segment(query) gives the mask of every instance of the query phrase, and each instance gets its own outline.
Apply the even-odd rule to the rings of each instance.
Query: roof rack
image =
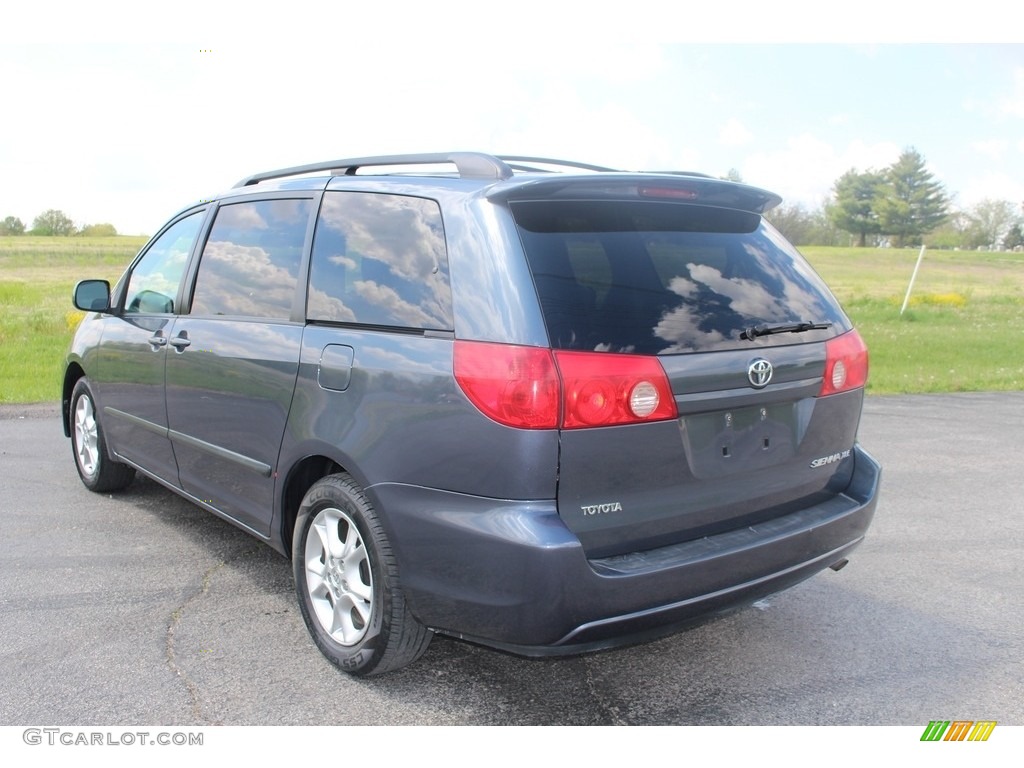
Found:
[[[509,164],[514,171],[537,172],[545,173],[552,172],[550,168],[538,167],[536,165],[573,169],[586,170],[598,172],[616,172],[616,169],[589,164],[542,157],[503,155],[497,158]]]
[[[235,188],[254,185],[267,180],[318,172],[328,172],[334,175],[355,175],[360,168],[380,166],[407,165],[419,165],[449,163],[454,164],[461,178],[489,180],[503,180],[513,177],[513,170],[501,159],[491,155],[475,152],[453,152],[380,156],[335,160],[258,173],[245,178],[235,184]]]
[[[255,185],[263,181],[325,171],[333,175],[356,175],[361,168],[393,166],[454,164],[460,178],[498,181],[510,178],[517,172],[553,173],[558,169],[581,170],[600,172],[618,172],[616,169],[590,164],[551,158],[513,155],[496,156],[478,152],[451,152],[376,156],[327,161],[258,173],[245,178],[235,184],[235,188]],[[641,173],[653,173],[710,178],[706,174],[684,171],[647,171]]]

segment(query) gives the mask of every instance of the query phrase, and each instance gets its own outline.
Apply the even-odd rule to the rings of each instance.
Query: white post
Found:
[[[908,304],[911,293],[925,250],[925,245],[922,245],[911,277],[903,304],[900,311],[900,317],[903,314]]]

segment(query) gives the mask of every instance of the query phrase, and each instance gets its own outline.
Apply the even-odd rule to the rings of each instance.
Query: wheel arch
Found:
[[[78,380],[85,376],[84,369],[76,362],[70,362],[65,370],[62,391],[62,422],[65,437],[71,437],[70,420],[70,416],[69,412],[72,393]]]
[[[313,454],[305,457],[295,463],[287,473],[281,492],[281,511],[277,547],[285,556],[291,559],[292,545],[295,524],[301,503],[309,489],[319,480],[327,476],[347,471],[338,461],[324,454]]]

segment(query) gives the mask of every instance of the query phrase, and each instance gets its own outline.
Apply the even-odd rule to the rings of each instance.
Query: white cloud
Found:
[[[971,146],[977,152],[997,161],[1001,159],[1010,145],[1007,140],[999,139],[990,139],[988,140],[974,142]]]
[[[970,208],[984,200],[1006,200],[1024,206],[1024,179],[1000,171],[987,173],[969,178],[958,196],[958,201],[961,208]]]
[[[1014,88],[1014,92],[1000,102],[1000,111],[1004,114],[1016,117],[1024,117],[1024,67],[1016,67],[1013,72]]]
[[[809,207],[817,207],[829,194],[836,179],[853,167],[862,172],[871,169],[880,170],[898,159],[901,149],[894,144],[886,142],[870,144],[857,140],[840,149],[812,134],[802,134],[788,140],[785,149],[773,152],[752,154],[746,158],[740,169],[744,181],[779,193],[787,203],[801,203]]]
[[[748,144],[753,138],[753,134],[743,125],[741,121],[735,118],[730,118],[722,127],[719,133],[719,143],[728,146],[740,146]]]

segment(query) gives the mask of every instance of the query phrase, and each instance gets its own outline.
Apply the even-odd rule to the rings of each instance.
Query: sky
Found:
[[[912,146],[961,209],[990,198],[1024,203],[1024,26],[1011,24],[994,2],[897,4],[860,0],[855,16],[835,4],[783,0],[770,4],[735,2],[711,11],[689,3],[523,1],[513,6],[438,0],[435,4],[380,1],[368,10],[347,2],[124,3],[99,1],[20,11],[0,32],[0,217],[17,216],[28,226],[44,209],[59,208],[78,224],[111,223],[123,234],[152,234],[178,209],[227,188],[253,172],[319,161],[379,154],[468,150],[562,158],[629,170],[693,170],[722,177],[734,169],[744,181],[779,193],[789,203],[817,209],[845,170],[881,170]]]

